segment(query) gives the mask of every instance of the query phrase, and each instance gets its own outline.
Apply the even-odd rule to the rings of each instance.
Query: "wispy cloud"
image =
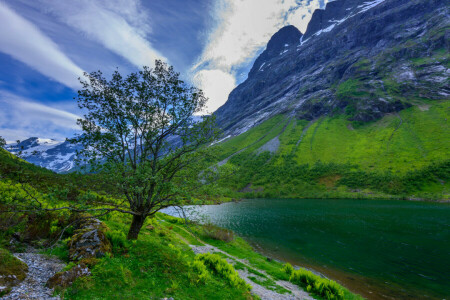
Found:
[[[145,65],[153,65],[155,58],[166,60],[164,56],[155,49],[150,41],[147,40],[151,32],[151,26],[148,15],[145,8],[141,4],[139,0],[85,0],[71,1],[69,6],[66,1],[54,0],[40,0],[45,11],[55,16],[62,22],[68,25],[88,38],[101,44],[106,48],[115,53],[123,57],[136,66],[141,67]]]
[[[293,25],[304,32],[314,10],[328,1],[324,0],[244,0],[240,1],[230,0],[218,0],[212,16],[217,20],[216,25],[209,34],[206,46],[201,56],[192,69],[194,79],[210,98],[209,107],[213,111],[222,105],[227,99],[229,94],[236,84],[236,76],[239,68],[253,60],[258,52],[265,46],[272,35],[282,27],[288,25]],[[205,76],[210,73],[214,76]]]
[[[53,138],[62,140],[66,137],[73,135],[79,128],[75,121],[80,118],[75,114],[57,107],[43,104],[6,92],[0,90],[0,135],[9,140],[24,139],[33,136]],[[72,106],[72,104],[65,104],[66,107]]]
[[[34,25],[19,15],[4,3],[0,1],[0,19],[4,25],[7,24],[0,32],[0,51],[5,53],[26,64],[46,76],[67,86],[75,89],[80,87],[77,78],[82,75],[83,71],[69,58],[61,51],[57,45]]]

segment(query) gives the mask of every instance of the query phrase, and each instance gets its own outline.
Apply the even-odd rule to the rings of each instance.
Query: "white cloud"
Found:
[[[69,87],[76,89],[80,87],[79,83],[77,78],[82,75],[83,71],[63,53],[55,43],[30,22],[25,19],[12,10],[7,5],[0,1],[0,18],[3,24],[7,24],[7,28],[0,29],[0,51],[5,53],[28,65],[44,75]]]
[[[194,75],[193,81],[196,86],[201,86],[206,96],[214,101],[208,101],[207,106],[207,111],[212,112],[216,110],[227,100],[228,94],[236,85],[236,81],[234,77],[230,74],[226,72],[216,69],[212,70],[201,70]]]
[[[196,64],[192,67],[193,77],[197,79],[199,87],[205,90],[205,94],[210,98],[210,107],[218,108],[225,102],[236,83],[230,85],[231,80],[227,80],[226,84],[220,84],[222,79],[230,76],[236,79],[236,70],[255,58],[256,54],[266,45],[272,35],[286,25],[295,25],[301,32],[305,31],[314,10],[320,7],[319,0],[307,0],[303,1],[295,0],[218,0],[212,16],[217,20],[217,25],[209,34],[208,41],[201,56]]]
[[[54,0],[40,0],[46,11],[56,16],[61,22],[65,23],[90,39],[102,44],[106,48],[123,57],[136,66],[141,67],[145,65],[153,65],[156,58],[166,60],[164,56],[160,54],[145,37],[151,32],[151,27],[148,21],[149,18],[139,0],[85,0],[71,1],[69,6],[66,1]]]
[[[7,92],[0,91],[0,135],[9,141],[28,138],[33,136],[53,138],[61,140],[70,136],[79,129],[76,122],[80,117],[70,112],[58,108],[54,106],[50,106],[35,102],[29,99],[23,98]]]

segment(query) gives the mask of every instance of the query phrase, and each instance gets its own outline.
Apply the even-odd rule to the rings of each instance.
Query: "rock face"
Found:
[[[351,120],[366,122],[381,118],[384,114],[398,111],[408,107],[418,100],[435,100],[448,99],[450,95],[449,79],[450,19],[449,7],[444,0],[339,0],[327,3],[326,10],[315,10],[304,36],[290,26],[282,29],[271,38],[266,50],[256,60],[246,80],[231,92],[227,102],[216,111],[217,122],[227,135],[237,135],[277,114],[286,114],[302,119],[312,120],[324,115],[343,113]]]
[[[108,252],[112,252],[112,247],[105,234],[108,229],[103,223],[96,219],[87,219],[80,224],[79,229],[76,230],[69,243],[69,259],[73,261],[83,260],[81,259],[99,258],[103,257]]]

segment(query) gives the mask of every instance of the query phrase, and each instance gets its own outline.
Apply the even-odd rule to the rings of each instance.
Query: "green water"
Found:
[[[346,200],[320,200],[302,199],[298,200],[274,199],[256,199],[197,208],[215,224],[232,230],[249,241],[253,246],[266,255],[312,268],[340,282],[352,290],[372,299],[414,299],[431,298],[442,299],[450,296],[450,204],[402,201]]]

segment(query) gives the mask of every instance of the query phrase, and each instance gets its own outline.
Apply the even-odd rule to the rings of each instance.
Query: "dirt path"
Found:
[[[52,299],[60,299],[60,296],[52,297],[53,290],[45,287],[47,280],[56,273],[60,271],[66,265],[59,260],[45,255],[33,253],[17,253],[13,255],[24,262],[28,265],[28,269],[27,278],[18,285],[14,287],[9,294],[1,298],[5,300],[27,299],[37,299],[41,300]]]
[[[264,271],[256,268],[254,266],[250,265],[248,261],[244,259],[240,259],[216,247],[206,243],[185,229],[179,226],[179,228],[195,238],[199,243],[204,244],[204,246],[192,245],[188,243],[195,254],[208,253],[223,253],[227,258],[228,262],[234,265],[238,262],[246,267],[242,270],[237,270],[241,278],[243,279],[252,286],[252,293],[259,296],[263,300],[299,300],[306,299],[310,300],[314,299],[305,291],[288,281],[281,281],[283,280],[274,281],[276,285],[289,291],[290,293],[281,294],[266,287],[254,282],[250,277],[254,278],[258,276],[248,271],[251,270],[255,270],[268,278],[274,280],[271,276]],[[264,281],[266,278],[259,277],[259,281]],[[186,239],[182,238],[183,241],[187,242]],[[180,237],[182,235],[176,234]]]
[[[279,286],[291,292],[283,294],[274,291],[254,282],[250,277],[258,277],[248,271],[252,269],[264,275],[268,278],[272,278],[266,272],[249,265],[248,261],[236,257],[214,246],[207,244],[202,241],[206,246],[201,246],[189,245],[195,254],[208,253],[221,253],[227,256],[230,259],[227,259],[229,263],[234,264],[238,262],[244,265],[247,269],[237,271],[242,279],[252,286],[252,293],[256,294],[263,300],[282,300],[315,299],[309,295],[309,294],[290,282],[278,280],[274,282]],[[265,280],[261,276],[260,280]]]

